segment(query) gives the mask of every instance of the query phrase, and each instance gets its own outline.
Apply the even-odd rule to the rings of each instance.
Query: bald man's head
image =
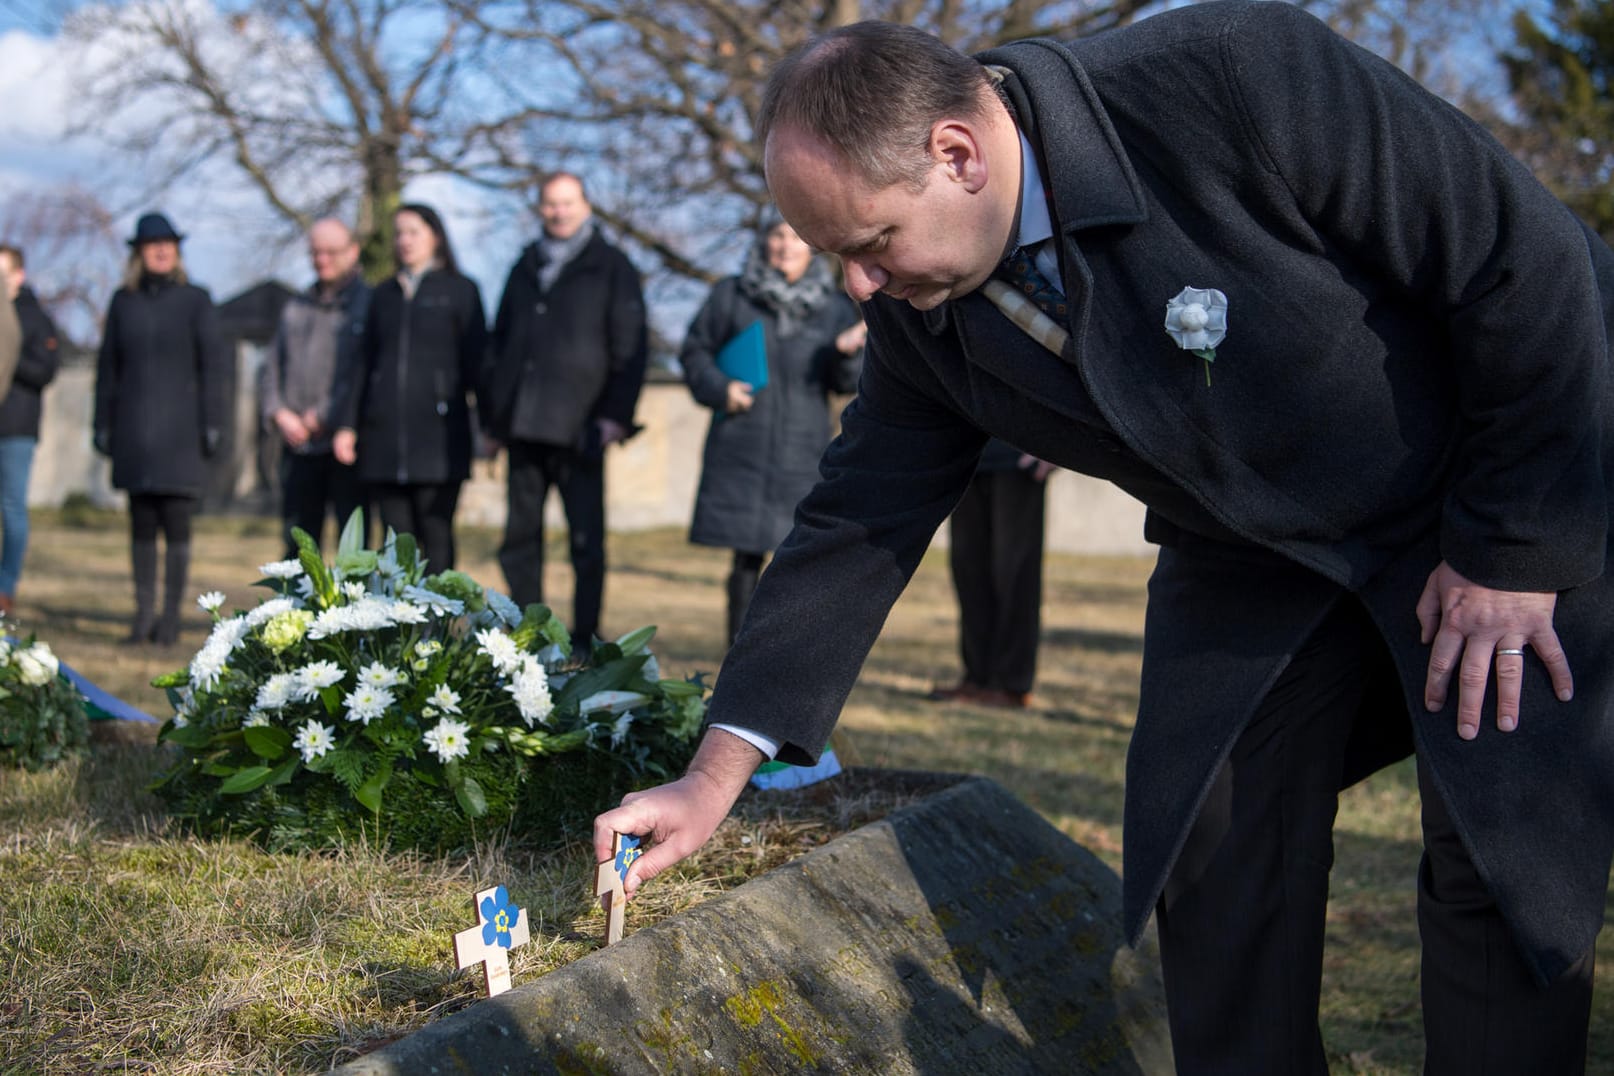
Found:
[[[351,230],[339,220],[328,218],[317,221],[308,232],[309,254],[317,279],[322,286],[341,283],[356,270],[359,258],[359,246]]]

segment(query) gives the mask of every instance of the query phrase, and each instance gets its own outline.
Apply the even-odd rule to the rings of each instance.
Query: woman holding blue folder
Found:
[[[715,413],[705,443],[702,472],[690,535],[693,543],[734,550],[733,566],[727,582],[729,642],[735,637],[766,557],[791,528],[795,506],[817,480],[817,462],[830,438],[829,395],[856,391],[864,329],[853,303],[841,292],[825,263],[775,214],[764,223],[738,275],[719,280],[689,327],[680,359],[693,397]]]

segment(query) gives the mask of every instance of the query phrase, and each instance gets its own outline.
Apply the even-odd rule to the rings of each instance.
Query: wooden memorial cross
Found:
[[[626,897],[624,885],[630,866],[643,852],[640,837],[615,833],[613,843],[613,858],[596,864],[595,894],[600,897],[607,916],[606,946],[622,940]]]
[[[486,995],[491,997],[511,989],[511,978],[508,955],[509,950],[530,941],[529,925],[520,908],[511,901],[503,885],[477,892],[473,900],[479,924],[454,934],[454,946],[458,969],[464,969],[480,963],[483,969]]]

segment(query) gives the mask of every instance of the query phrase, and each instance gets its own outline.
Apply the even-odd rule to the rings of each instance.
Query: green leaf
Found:
[[[340,686],[332,685],[319,690],[319,696],[327,712],[332,715],[336,715],[339,711],[341,700]]]
[[[273,761],[282,757],[292,742],[292,735],[284,729],[271,726],[259,726],[244,729],[245,744],[253,753],[266,760]]]
[[[472,818],[484,817],[488,812],[485,794],[481,786],[474,778],[467,776],[455,786],[455,796],[465,814]]]
[[[389,781],[393,771],[391,763],[386,761],[379,770],[354,791],[354,798],[373,813],[380,813],[383,790]]]
[[[162,731],[158,739],[192,749],[201,749],[206,747],[212,742],[212,734],[206,729],[198,725],[179,726],[170,722]]]
[[[586,669],[574,675],[556,695],[554,701],[557,710],[574,709],[579,701],[599,691],[620,689],[638,674],[648,658],[647,653],[625,658],[619,658],[603,666]]]
[[[638,653],[646,649],[649,643],[656,633],[657,628],[654,624],[637,629],[616,640],[616,644],[624,655],[630,655]]]
[[[379,558],[375,551],[359,550],[354,552],[338,554],[335,563],[338,574],[346,578],[358,578],[367,577],[377,569]]]
[[[686,680],[672,680],[664,679],[657,682],[656,686],[663,695],[670,698],[685,698],[693,696],[697,697],[703,694],[706,689],[704,685]]]
[[[338,541],[338,558],[344,555],[365,550],[364,512],[362,507],[357,507],[350,515],[344,525]]]
[[[151,686],[160,689],[168,689],[182,687],[189,683],[189,673],[186,668],[162,674],[152,679]]]
[[[301,761],[299,754],[294,754],[274,768],[268,782],[272,786],[279,786],[289,783],[295,774]]]
[[[221,794],[241,794],[260,787],[268,781],[273,772],[270,767],[258,765],[241,769],[222,783],[219,790]]]
[[[407,580],[411,582],[418,582],[419,562],[417,543],[413,535],[407,534],[397,534],[394,541],[394,547],[396,559]]]

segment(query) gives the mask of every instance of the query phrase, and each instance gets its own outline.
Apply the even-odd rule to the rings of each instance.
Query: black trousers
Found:
[[[1027,470],[977,471],[951,516],[949,562],[960,611],[960,646],[965,682],[978,687],[1019,693],[1030,692],[1035,678],[1040,626],[1046,483],[1035,480]]]
[[[1157,910],[1169,1019],[1179,1074],[1328,1073],[1317,1017],[1332,838],[1345,745],[1360,703],[1374,678],[1395,675],[1381,640],[1356,602],[1346,597],[1313,634],[1252,717],[1218,776],[1178,859]],[[1428,774],[1419,766],[1424,852],[1418,878],[1418,918],[1423,949],[1422,998],[1429,1074],[1577,1073],[1583,1072],[1592,983],[1592,953],[1545,989],[1537,985],[1471,862]]]
[[[381,522],[383,537],[387,527],[400,534],[409,533],[415,538],[420,555],[426,558],[428,574],[454,568],[456,553],[452,524],[461,487],[460,481],[442,483],[390,484],[369,484],[366,489],[377,510]]]
[[[544,602],[544,505],[551,487],[558,488],[567,522],[569,554],[574,576],[572,635],[575,643],[585,647],[599,632],[605,574],[605,504],[603,459],[584,456],[571,448],[523,442],[508,442],[507,523],[498,558],[514,601],[521,606]]]
[[[284,451],[281,456],[280,473],[285,546],[287,559],[297,557],[297,548],[291,537],[292,527],[300,528],[322,544],[325,519],[328,511],[334,512],[338,528],[344,526],[354,510],[364,503],[354,466],[341,464],[332,453],[299,453]]]

